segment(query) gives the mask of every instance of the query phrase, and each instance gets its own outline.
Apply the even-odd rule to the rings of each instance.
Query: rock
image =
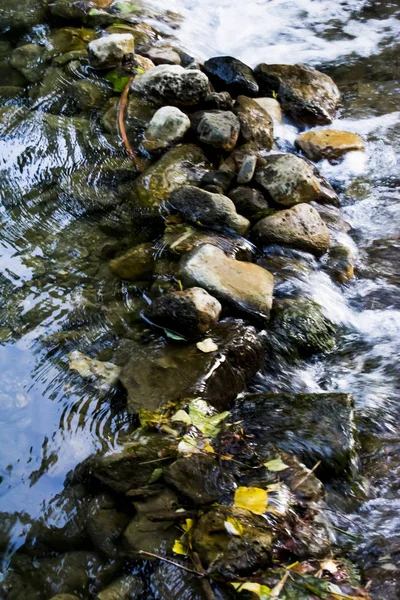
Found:
[[[343,244],[336,243],[330,248],[327,268],[333,278],[339,283],[345,284],[354,277],[354,257],[350,248]]]
[[[198,553],[201,561],[205,568],[212,565],[214,571],[225,577],[246,576],[261,568],[265,568],[270,562],[272,558],[273,536],[272,527],[266,519],[247,510],[228,506],[216,506],[199,518],[193,530],[192,539],[193,551]],[[230,535],[225,528],[226,519],[232,519],[241,526],[242,532],[241,536]]]
[[[180,141],[191,126],[190,120],[188,116],[176,107],[166,106],[159,109],[154,115],[147,128],[144,136],[143,147],[149,152],[156,151],[167,147]]]
[[[271,95],[274,91],[283,109],[294,121],[314,125],[331,123],[335,115],[340,96],[338,88],[329,76],[310,67],[300,64],[291,65],[283,64],[268,64],[262,63],[255,68],[256,77],[262,91]]]
[[[198,70],[194,69],[185,69],[178,65],[159,65],[140,76],[135,78],[132,88],[143,94],[152,97],[163,104],[167,104],[189,106],[193,106],[202,102],[208,94],[209,88],[209,81],[205,74]]]
[[[329,229],[335,232],[341,232],[348,233],[352,228],[351,224],[344,219],[340,211],[337,207],[328,205],[322,205],[314,202],[310,204],[317,210],[320,215],[322,219],[327,225]]]
[[[365,148],[363,140],[359,135],[349,132],[330,129],[321,129],[317,130],[313,130],[302,133],[296,138],[296,144],[310,160],[317,161],[324,159],[335,161],[339,159],[347,153],[353,151],[364,151]]]
[[[234,102],[229,92],[224,92],[212,92],[207,95],[204,101],[204,105],[207,110],[214,110],[212,109],[221,110],[232,110]]]
[[[112,363],[96,360],[86,356],[79,351],[75,350],[69,354],[69,368],[78,372],[82,378],[92,380],[97,388],[102,391],[108,391],[117,384],[120,372],[120,368]]]
[[[219,187],[224,193],[228,190],[234,178],[234,174],[232,171],[218,170],[216,171],[210,171],[205,173],[200,182],[202,187],[205,188],[210,186]]]
[[[28,29],[38,24],[43,23],[45,16],[47,10],[43,0],[19,0],[17,3],[13,0],[2,0],[0,10],[0,28],[21,29]]]
[[[240,126],[238,118],[230,111],[213,111],[203,111],[192,116],[192,126],[200,142],[228,152],[232,151],[236,145],[239,136]]]
[[[299,204],[290,209],[281,211],[273,215],[264,218],[257,222],[252,231],[254,238],[260,243],[264,245],[275,244],[286,246],[314,254],[319,257],[326,252],[329,246],[330,238],[329,230],[315,209],[307,204]]]
[[[15,86],[0,86],[0,98],[6,100],[14,98],[21,96],[23,96],[24,92],[24,88],[23,87]]]
[[[134,185],[132,197],[129,204],[138,211],[143,218],[159,218],[159,209],[175,189],[185,185],[197,185],[208,168],[207,160],[200,148],[194,145],[189,144],[172,148],[155,163],[138,177]]]
[[[180,568],[159,560],[157,565],[154,562],[154,570],[152,573],[152,582],[153,586],[157,591],[157,597],[159,600],[168,598],[168,600],[205,600],[204,589],[200,578],[185,571]]]
[[[237,214],[235,204],[228,198],[220,194],[214,194],[193,186],[184,186],[173,191],[169,199],[169,204],[173,210],[177,212],[187,221],[207,227],[219,229],[229,229],[240,235],[245,236],[249,230],[250,224],[247,219]]]
[[[80,80],[73,83],[69,88],[68,93],[75,101],[78,107],[82,110],[89,110],[103,107],[112,94],[110,87],[99,82],[95,82],[86,80]]]
[[[112,273],[122,279],[133,281],[148,279],[153,273],[155,262],[155,251],[152,243],[146,243],[136,246],[122,255],[110,261],[109,266]]]
[[[241,94],[249,96],[257,96],[259,88],[252,69],[238,59],[228,56],[220,56],[209,59],[205,62],[203,68],[217,91],[228,91],[234,98]]]
[[[129,99],[125,115],[125,122],[128,139],[136,139],[140,137],[148,126],[157,109],[154,105],[147,100],[131,93]],[[105,111],[102,118],[102,122],[105,130],[114,135],[117,130],[118,109],[119,101],[112,97],[104,108]]]
[[[252,142],[261,149],[271,150],[274,141],[273,128],[273,123],[270,116],[254,99],[243,96],[239,96],[236,101],[234,108],[234,112],[239,117],[241,136],[247,143]]]
[[[141,55],[135,53],[134,58],[137,67],[138,67],[144,72],[146,72],[151,69],[155,67],[155,65],[151,59]]]
[[[93,40],[88,45],[88,51],[91,63],[95,68],[104,69],[119,66],[123,61],[133,57],[135,48],[133,35],[129,34],[118,34],[116,33]]]
[[[163,47],[157,48],[155,47],[150,49],[147,53],[147,55],[152,61],[156,65],[164,64],[169,65],[181,65],[181,59],[179,54],[170,47]]]
[[[330,351],[334,348],[336,328],[324,315],[319,304],[304,298],[287,298],[275,302],[271,313],[269,346],[272,354],[278,352],[291,360],[299,358],[306,358],[313,354]]]
[[[87,511],[87,531],[95,549],[111,559],[117,558],[118,552],[117,543],[123,532],[130,520],[130,515],[117,509],[116,505],[113,499],[109,494],[103,493],[92,500],[88,506]]]
[[[241,421],[246,435],[254,436],[252,443],[255,451],[261,450],[267,442],[275,444],[284,451],[295,455],[311,469],[320,459],[323,465],[316,471],[317,476],[325,480],[333,475],[340,476],[350,472],[355,454],[355,436],[354,409],[352,397],[348,394],[336,393],[304,394],[280,393],[261,393],[248,395],[238,402],[230,418],[234,421]]]
[[[69,594],[57,594],[57,595],[52,597],[51,600],[79,600],[79,598],[77,596]]]
[[[237,187],[229,192],[229,196],[234,203],[238,212],[250,220],[258,220],[264,216],[267,216],[265,212],[269,210],[269,205],[262,193],[257,189],[246,187]]]
[[[134,600],[139,597],[143,590],[143,584],[140,578],[134,575],[126,575],[117,579],[95,596],[95,600]]]
[[[331,186],[319,174],[314,168],[301,158],[292,154],[286,153],[284,154],[273,154],[266,157],[264,166],[260,167],[256,172],[255,179],[266,194],[270,198],[277,204],[288,207],[301,203],[315,201],[331,203],[338,202],[337,196]]]
[[[43,77],[45,68],[46,54],[46,49],[43,47],[36,44],[27,44],[14,49],[11,55],[10,64],[17,70],[22,73],[25,78],[31,83],[39,82]]]
[[[222,308],[219,302],[203,289],[194,287],[183,291],[173,292],[163,295],[154,301],[151,305],[145,312],[145,317],[157,325],[182,335],[186,338],[195,339],[201,336],[213,325],[218,321]]]
[[[269,114],[273,121],[275,123],[279,124],[283,122],[283,116],[281,107],[278,101],[273,98],[269,98],[255,98],[255,101]]]
[[[209,244],[206,244],[192,250],[181,258],[179,273],[185,287],[194,286],[202,287],[222,301],[232,305],[236,308],[264,318],[268,317],[272,305],[273,283],[273,277],[269,272],[254,264],[235,260],[227,257],[221,249]]]
[[[135,414],[141,409],[153,411],[168,403],[176,403],[187,398],[200,397],[207,401],[220,412],[229,408],[246,383],[261,368],[263,357],[262,345],[253,327],[247,327],[240,321],[225,321],[215,326],[208,335],[219,348],[218,352],[204,353],[197,349],[195,342],[190,344],[174,344],[166,342],[162,345],[159,340],[146,345],[138,345],[129,362],[122,368],[121,381],[128,392],[128,411]]]
[[[256,169],[257,163],[257,157],[254,155],[248,155],[243,161],[240,167],[237,177],[237,184],[245,184],[250,183],[253,178]]]
[[[62,28],[52,29],[49,35],[49,40],[51,52],[57,55],[63,55],[75,52],[88,56],[86,51],[88,43],[98,37],[95,30],[82,27],[64,27]]]

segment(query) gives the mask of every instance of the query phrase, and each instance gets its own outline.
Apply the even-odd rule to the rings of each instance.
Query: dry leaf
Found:
[[[235,493],[234,502],[235,506],[239,508],[243,508],[260,515],[264,514],[267,508],[268,502],[268,496],[267,491],[256,487],[238,487]]]
[[[285,470],[290,467],[284,463],[280,457],[277,458],[269,461],[263,464],[267,469],[273,472],[277,472]]]

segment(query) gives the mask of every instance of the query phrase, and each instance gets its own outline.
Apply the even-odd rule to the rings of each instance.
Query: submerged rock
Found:
[[[310,67],[300,64],[291,65],[285,64],[268,64],[262,63],[254,70],[262,91],[271,95],[274,91],[283,109],[291,118],[297,122],[310,124],[311,125],[332,123],[340,97],[338,88],[329,76]]]
[[[241,186],[230,191],[229,196],[234,203],[238,212],[251,220],[258,220],[264,216],[266,216],[266,212],[269,208],[269,205],[262,193],[257,189]]]
[[[104,555],[112,559],[117,557],[118,553],[117,543],[130,519],[130,515],[118,509],[113,498],[108,494],[104,493],[92,499],[87,508],[87,531],[95,549]]]
[[[363,139],[359,135],[349,132],[330,129],[321,129],[304,132],[300,134],[296,139],[296,144],[310,160],[317,161],[324,159],[336,161],[350,151],[363,151],[365,148]]]
[[[124,254],[110,261],[109,266],[112,273],[122,279],[133,281],[148,279],[152,274],[155,266],[154,247],[152,243],[144,243],[138,245],[124,253]]]
[[[134,575],[126,575],[117,579],[96,595],[94,600],[134,600],[139,597],[143,590],[143,584],[140,578]]]
[[[247,327],[240,321],[226,321],[220,323],[210,330],[208,335],[218,347],[218,351],[209,353],[200,352],[195,343],[187,344],[176,344],[155,342],[147,345],[137,345],[130,360],[122,369],[121,381],[128,393],[128,411],[135,414],[141,409],[153,411],[170,402],[178,402],[188,398],[201,397],[221,412],[230,407],[237,394],[243,390],[245,384],[261,367],[263,359],[262,344],[253,327]]]
[[[25,78],[31,83],[35,83],[43,78],[46,58],[46,49],[43,47],[36,44],[26,44],[13,50],[10,61],[11,65],[17,70],[22,73]]]
[[[315,167],[299,157],[292,154],[286,153],[284,154],[273,154],[266,157],[264,166],[260,167],[256,172],[255,178],[257,182],[266,194],[276,203],[283,206],[288,207],[301,203],[314,201],[332,203],[337,203],[338,201],[336,194],[330,185],[318,172]]]
[[[219,302],[203,289],[194,287],[187,290],[174,292],[160,296],[158,299],[154,300],[150,307],[145,312],[145,317],[155,324],[159,326],[180,334],[187,338],[195,339],[199,337],[218,321],[222,308]]]
[[[354,257],[351,249],[343,244],[336,243],[330,248],[327,268],[335,280],[340,283],[346,283],[354,278]]]
[[[169,106],[165,106],[156,111],[149,124],[145,132],[143,146],[149,153],[169,146],[180,141],[191,126],[190,120],[188,116],[176,107]]]
[[[197,135],[199,141],[203,143],[228,152],[232,151],[236,145],[238,139],[240,128],[239,120],[232,111],[223,111],[215,110],[213,111],[202,111],[192,116],[192,126]]]
[[[205,244],[184,255],[180,264],[180,276],[185,286],[197,286],[202,287],[222,301],[236,308],[267,319],[272,305],[273,285],[273,276],[266,270],[252,263],[239,261],[227,257],[221,249],[209,244]]]
[[[133,85],[133,89],[143,94],[151,97],[164,104],[168,103],[174,105],[193,106],[202,102],[205,98],[209,90],[209,82],[207,76],[199,70],[193,69],[185,69],[178,65],[159,65],[140,76],[135,78]]]
[[[250,394],[238,402],[231,416],[232,421],[242,421],[242,426],[246,434],[253,436],[252,446],[259,452],[268,443],[274,443],[284,451],[295,455],[311,469],[320,460],[322,464],[316,474],[324,479],[334,476],[342,476],[350,473],[355,455],[355,436],[354,407],[352,398],[349,394],[335,393],[305,394],[277,393]]]
[[[115,33],[97,39],[90,42],[87,48],[91,62],[95,68],[104,69],[119,66],[123,61],[133,57],[135,48],[134,41],[134,37],[130,34],[119,34]]]
[[[76,350],[69,354],[69,368],[76,371],[85,379],[87,378],[93,380],[95,384],[100,390],[107,391],[117,384],[121,368],[109,362],[105,362],[93,359]]]
[[[330,240],[329,230],[315,209],[307,204],[298,204],[290,209],[280,211],[273,215],[264,218],[257,222],[252,231],[253,235],[257,242],[264,245],[279,244],[314,254],[319,257],[326,252],[329,246]]]
[[[254,99],[243,96],[239,96],[236,101],[234,108],[235,113],[239,119],[241,136],[246,143],[253,142],[259,148],[269,150],[271,149],[274,141],[273,124],[271,117]]]
[[[43,0],[18,0],[18,3],[13,0],[2,0],[0,10],[0,28],[23,29],[28,29],[38,24],[43,23],[47,9]]]
[[[229,229],[240,235],[245,236],[249,230],[250,224],[248,220],[236,212],[236,208],[233,202],[227,197],[221,194],[214,194],[193,186],[184,186],[173,191],[169,199],[169,204],[172,209],[177,212],[186,220],[193,223],[212,228],[221,229]]]
[[[217,91],[228,91],[234,97],[243,94],[249,96],[257,96],[259,88],[252,69],[236,58],[228,56],[220,56],[209,59],[205,62],[203,68]]]

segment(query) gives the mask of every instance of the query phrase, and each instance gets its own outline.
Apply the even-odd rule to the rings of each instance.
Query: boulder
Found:
[[[261,368],[263,360],[262,344],[254,329],[246,326],[240,321],[224,321],[212,328],[208,335],[219,349],[213,352],[205,353],[198,349],[196,343],[185,344],[161,343],[157,340],[146,345],[138,344],[129,361],[122,369],[121,381],[128,393],[128,411],[135,414],[141,409],[153,411],[168,403],[176,403],[188,398],[200,397],[207,401],[219,411],[228,409],[236,397],[243,389],[246,383]]]
[[[200,142],[228,152],[232,151],[236,145],[239,136],[240,128],[239,120],[232,111],[221,111],[216,110],[212,111],[202,111],[192,116],[192,125],[197,137]]]
[[[204,290],[201,288],[194,287],[187,290],[168,293],[161,296],[152,302],[151,306],[145,310],[145,317],[157,325],[182,335],[186,338],[195,339],[201,336],[213,325],[218,321],[222,308],[219,302]]]
[[[224,230],[225,229],[231,230],[239,235],[245,236],[249,230],[250,224],[248,220],[237,213],[234,203],[227,197],[223,195],[211,193],[199,188],[192,186],[184,186],[173,191],[169,199],[169,204],[172,209],[177,212],[187,221],[207,227]]]
[[[143,147],[149,152],[153,152],[158,150],[163,149],[180,141],[191,126],[190,120],[188,116],[176,107],[169,106],[165,106],[156,111],[149,124],[144,135]]]
[[[126,575],[117,579],[96,595],[94,600],[134,600],[140,596],[143,590],[143,584],[140,578],[134,575]]]
[[[148,279],[152,274],[155,266],[154,247],[152,243],[143,243],[129,250],[122,255],[110,261],[109,266],[112,273],[122,279],[133,281]]]
[[[112,68],[120,65],[124,60],[133,59],[134,52],[135,48],[133,35],[129,34],[119,34],[115,33],[110,35],[99,38],[90,42],[87,48],[91,63],[96,68],[103,69]]]
[[[307,158],[314,161],[318,161],[323,159],[327,159],[331,161],[335,161],[339,159],[349,152],[354,151],[364,151],[365,148],[363,139],[359,135],[349,132],[330,129],[320,129],[303,132],[296,139],[296,145],[300,148]]]
[[[258,95],[259,87],[252,69],[238,59],[228,56],[220,56],[209,59],[205,62],[203,67],[204,71],[208,76],[213,85],[217,91],[228,91],[234,98],[241,94],[252,97]]]
[[[330,240],[329,230],[315,209],[307,204],[299,204],[290,209],[281,211],[273,215],[264,218],[257,222],[252,231],[255,240],[259,243],[265,245],[276,244],[281,245],[311,253],[320,256],[326,252],[329,246]]]
[[[43,23],[47,9],[43,0],[20,0],[16,3],[15,0],[2,0],[0,8],[0,28],[23,29],[28,29],[38,24]]]
[[[281,107],[278,101],[273,98],[264,97],[266,98],[255,98],[255,101],[269,114],[273,121],[275,123],[279,124],[283,122],[283,116]]]
[[[256,172],[255,179],[267,196],[273,200],[276,204],[288,207],[301,203],[314,201],[330,203],[338,203],[338,199],[336,194],[331,186],[318,172],[314,167],[304,160],[297,156],[289,153],[282,154],[273,154],[266,157],[264,166],[260,167]]]
[[[355,455],[355,438],[354,405],[352,397],[348,394],[336,393],[295,394],[291,393],[259,393],[249,395],[238,402],[230,417],[232,422],[240,421],[246,435],[252,436],[252,445],[256,451],[261,451],[267,443],[273,443],[285,452],[295,455],[311,469],[320,460],[322,464],[316,472],[317,476],[325,480],[332,476],[341,476],[351,472]]]
[[[39,82],[43,78],[46,59],[46,49],[40,45],[34,44],[27,44],[14,49],[11,55],[10,64],[17,70],[31,83]]]
[[[209,88],[209,82],[207,76],[197,69],[185,69],[181,66],[177,65],[159,65],[140,76],[135,78],[133,85],[133,89],[144,95],[152,97],[159,102],[163,104],[167,104],[189,106],[193,106],[202,102],[208,94]]]
[[[201,149],[194,145],[189,144],[175,147],[164,154],[161,158],[138,177],[133,187],[133,191],[129,201],[130,206],[137,211],[139,217],[145,218],[159,219],[159,211],[161,207],[175,189],[185,185],[198,185],[208,168],[208,162]]]
[[[258,148],[267,150],[271,149],[274,141],[273,124],[271,117],[254,99],[243,96],[239,96],[236,101],[234,108],[234,112],[239,117],[241,136],[246,143],[253,142]]]
[[[155,65],[165,64],[168,65],[181,65],[181,59],[179,55],[173,48],[169,47],[155,47],[150,49],[147,53],[148,58],[150,58]]]
[[[200,183],[203,188],[208,188],[211,186],[220,188],[225,193],[230,187],[234,178],[234,172],[226,170],[218,170],[206,172],[202,178]]]
[[[69,88],[68,93],[75,101],[78,107],[82,110],[89,110],[103,107],[112,94],[112,90],[109,85],[106,85],[99,81],[90,81],[82,79],[73,83]]]
[[[206,97],[204,101],[204,105],[207,110],[232,110],[234,102],[229,92],[210,92]]]
[[[255,74],[262,92],[272,95],[274,91],[283,109],[294,121],[311,125],[315,125],[331,123],[335,116],[336,108],[340,98],[339,90],[331,78],[315,69],[301,64],[290,65],[286,64],[268,64],[262,63],[255,68]]]
[[[181,258],[179,271],[181,280],[186,287],[195,286],[202,287],[222,301],[236,308],[267,319],[272,305],[273,285],[273,277],[269,272],[254,264],[240,261],[227,257],[223,251],[215,246],[206,244],[192,250]]]
[[[258,220],[264,216],[267,216],[268,213],[265,212],[269,210],[269,205],[264,196],[259,190],[248,187],[241,186],[234,189],[229,192],[229,197],[234,203],[238,212],[250,220]]]

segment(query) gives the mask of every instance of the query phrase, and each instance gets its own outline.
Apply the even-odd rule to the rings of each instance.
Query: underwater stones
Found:
[[[197,338],[203,334],[214,324],[218,321],[222,308],[219,302],[203,289],[194,287],[186,290],[168,293],[161,296],[153,301],[149,308],[144,312],[147,319],[159,326],[180,334],[188,338]]]
[[[273,129],[273,123],[270,116],[254,99],[243,96],[238,96],[233,110],[239,119],[241,136],[246,143],[253,142],[258,148],[262,149],[271,150],[274,140]]]
[[[282,109],[278,101],[273,98],[264,97],[266,98],[256,98],[254,99],[270,116],[275,123],[282,123],[283,119]]]
[[[350,248],[343,244],[335,243],[331,247],[329,253],[327,268],[333,278],[339,283],[346,283],[354,277],[354,257]]]
[[[190,120],[188,116],[176,107],[169,106],[165,106],[156,111],[147,128],[144,135],[143,147],[149,152],[157,151],[180,141],[191,126]]]
[[[192,126],[200,142],[211,146],[215,148],[219,148],[227,152],[232,151],[236,145],[239,136],[240,128],[239,120],[232,111],[220,111],[217,110],[213,111],[203,111],[192,116]]]
[[[181,65],[181,59],[179,55],[173,48],[169,47],[154,47],[147,51],[148,58],[150,58],[155,65],[165,64],[168,65]]]
[[[296,139],[296,144],[310,160],[317,161],[325,159],[332,161],[338,160],[347,153],[353,151],[363,151],[365,148],[363,139],[359,135],[349,132],[330,129],[320,129],[303,132]]]
[[[182,257],[179,270],[180,278],[186,287],[195,286],[202,287],[222,301],[241,310],[267,319],[272,305],[273,285],[273,276],[266,270],[252,263],[240,261],[227,257],[222,250],[210,244],[206,244],[192,250]]]
[[[88,110],[96,108],[101,108],[112,94],[112,92],[109,87],[99,82],[96,82],[84,80],[80,80],[73,83],[68,90],[69,95],[74,99],[78,107],[82,110]]]
[[[272,527],[266,519],[247,510],[239,508],[226,506],[215,506],[199,518],[192,531],[192,543],[193,551],[197,552],[203,564],[206,568],[212,564],[213,570],[226,577],[239,576],[245,576],[269,564],[272,557],[272,550],[274,537]],[[225,528],[226,519],[232,519],[242,527],[242,534],[238,536],[230,535]]]
[[[122,255],[110,261],[109,266],[112,273],[122,279],[133,281],[147,279],[152,275],[155,265],[154,248],[152,243],[143,243],[129,250]]]
[[[193,454],[192,456],[180,458],[174,462],[165,470],[164,477],[167,483],[177,489],[179,493],[183,495],[196,506],[200,506],[217,502],[226,490],[227,486],[225,479],[221,483],[220,470],[219,465],[216,459],[210,456],[206,456],[199,454]]]
[[[143,94],[152,97],[156,100],[164,104],[168,104],[188,106],[193,106],[202,102],[205,98],[209,90],[209,82],[207,76],[197,69],[185,69],[179,65],[159,65],[140,76],[135,78],[132,88]]]
[[[121,64],[123,60],[133,56],[135,48],[134,42],[134,38],[130,33],[122,34],[115,33],[97,39],[90,42],[87,48],[92,65],[96,68],[103,69],[115,67]]]
[[[169,199],[169,205],[173,210],[177,212],[187,221],[207,227],[219,229],[229,229],[240,235],[245,236],[249,229],[250,225],[249,221],[237,213],[234,203],[227,197],[221,194],[215,194],[193,186],[184,186],[173,191]]]
[[[314,167],[304,160],[297,156],[289,153],[282,154],[273,154],[266,157],[264,165],[256,170],[255,179],[265,193],[276,203],[286,207],[290,207],[300,203],[315,201],[333,203],[337,201],[336,194],[330,185],[318,172]]]
[[[355,438],[354,405],[352,397],[348,394],[336,393],[297,394],[287,393],[260,393],[248,395],[238,402],[232,414],[231,420],[241,420],[245,434],[253,436],[252,445],[256,451],[261,450],[266,443],[273,443],[284,451],[295,455],[311,469],[320,460],[322,464],[317,472],[317,476],[324,479],[334,476],[342,476],[350,473],[355,453]]]
[[[283,109],[294,121],[314,125],[331,123],[335,115],[340,96],[338,88],[329,76],[310,67],[300,64],[291,65],[285,64],[268,64],[262,63],[255,68],[256,77],[260,85],[261,91],[271,95],[275,92]]]
[[[36,44],[27,44],[14,49],[11,55],[10,64],[17,70],[31,83],[34,83],[41,80],[44,74],[44,70],[45,56],[46,52],[45,48]]]
[[[329,246],[330,240],[329,230],[315,209],[307,204],[298,204],[290,209],[280,211],[257,222],[252,231],[255,240],[262,245],[267,245],[276,244],[281,245],[311,253],[320,256],[326,252]]]
[[[209,59],[205,62],[203,68],[217,91],[228,91],[234,98],[241,94],[249,96],[257,96],[259,88],[252,69],[236,58],[228,56],[220,56]]]
[[[106,391],[117,384],[120,371],[119,367],[109,362],[105,362],[93,359],[76,350],[69,354],[69,367],[70,369],[78,372],[83,379],[91,379],[99,390]]]
[[[229,192],[229,197],[234,203],[238,212],[250,220],[262,218],[262,216],[266,216],[265,211],[269,210],[269,205],[262,193],[259,190],[249,187],[240,186],[235,188]]]
[[[159,340],[145,345],[138,344],[127,364],[123,367],[120,380],[128,392],[128,411],[135,414],[141,409],[154,411],[168,402],[177,402],[187,398],[200,397],[208,402],[219,411],[228,409],[236,397],[243,389],[245,384],[261,368],[263,360],[263,346],[254,328],[246,326],[240,321],[224,321],[213,327],[207,335],[218,347],[217,351],[208,353],[200,352],[195,343],[175,344],[165,341],[162,345]]]
[[[0,28],[21,29],[28,29],[38,24],[43,22],[47,10],[43,0],[18,0],[18,3],[13,0],[2,0],[0,8]]]
[[[108,493],[104,493],[95,497],[89,504],[87,508],[87,531],[95,549],[110,558],[117,558],[117,543],[131,517],[127,514],[117,509],[116,505],[112,497]]]
[[[94,600],[133,600],[139,597],[139,596],[143,590],[143,584],[140,578],[134,575],[126,575],[117,579],[96,595]]]
[[[140,175],[135,182],[132,194],[129,199],[129,203],[132,208],[136,208],[141,218],[159,218],[159,209],[175,189],[185,185],[197,185],[208,168],[208,162],[201,149],[194,145],[188,144],[175,147],[168,151],[155,163]]]

